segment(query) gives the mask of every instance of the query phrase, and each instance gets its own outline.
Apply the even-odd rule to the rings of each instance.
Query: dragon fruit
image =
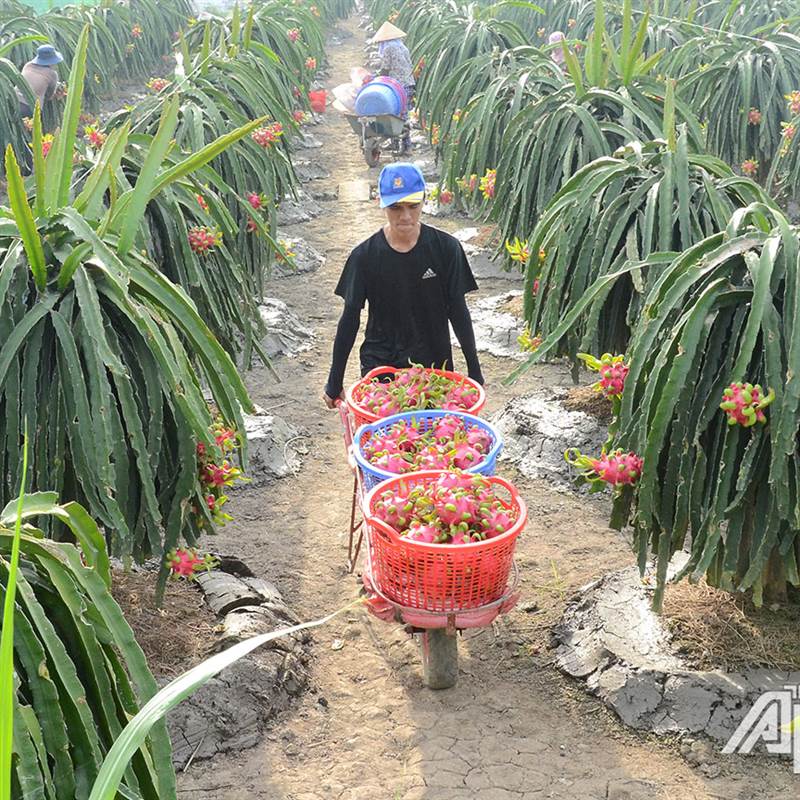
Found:
[[[409,462],[404,459],[401,454],[384,453],[374,461],[375,466],[384,471],[399,474],[409,471]]]
[[[481,462],[481,454],[473,447],[466,442],[463,442],[455,447],[453,454],[453,465],[459,469],[468,469],[475,466]]]
[[[467,493],[451,490],[440,490],[434,498],[434,507],[441,521],[448,525],[456,525],[469,520],[475,515],[475,502]]]
[[[46,158],[51,148],[54,141],[54,136],[51,134],[46,134],[42,136],[42,156]]]
[[[787,99],[790,112],[794,115],[800,114],[800,91],[795,90],[789,94],[785,95],[786,100]]]
[[[621,448],[609,453],[603,449],[599,458],[595,458],[582,454],[577,448],[570,448],[564,454],[566,462],[582,471],[579,478],[592,484],[592,491],[601,490],[604,484],[610,485],[618,489],[627,485],[634,485],[641,476],[643,465],[643,459],[632,452],[625,453]]]
[[[472,469],[480,466],[493,446],[493,437],[488,431],[454,414],[441,417],[427,429],[423,429],[417,420],[402,420],[371,434],[366,440],[361,442],[360,451],[369,463],[381,470],[398,474],[424,469]]]
[[[102,133],[95,125],[88,125],[84,127],[84,137],[91,147],[95,149],[101,149],[106,141],[106,134]]]
[[[495,194],[496,170],[494,169],[488,169],[484,175],[480,180],[479,188],[481,193],[485,199],[493,199]]]
[[[251,207],[255,210],[261,210],[266,205],[267,199],[264,195],[256,192],[252,192],[247,194],[247,200]]]
[[[754,159],[747,159],[742,162],[740,168],[743,174],[750,177],[754,176],[758,172],[759,166],[759,162]]]
[[[463,421],[458,417],[454,415],[448,415],[439,419],[433,430],[433,435],[436,440],[451,440],[460,432],[464,429]]]
[[[440,530],[433,525],[414,520],[409,526],[406,536],[415,541],[426,543],[434,543],[440,535]]]
[[[258,128],[251,133],[251,139],[259,146],[266,149],[272,146],[283,134],[283,127],[280,122],[276,122],[269,125],[263,126]]]
[[[468,444],[480,453],[484,454],[490,452],[492,445],[492,438],[485,430],[476,426],[466,432],[466,440]]]
[[[528,240],[521,241],[518,237],[515,237],[513,242],[507,239],[505,243],[505,248],[511,259],[524,265],[528,262],[530,255]]]
[[[401,481],[394,488],[383,491],[372,503],[372,515],[389,525],[400,534],[414,541],[441,544],[469,544],[499,535],[513,528],[517,515],[495,496],[490,482],[481,476],[454,471],[442,473],[435,479],[410,489]]]
[[[508,511],[500,506],[497,506],[484,515],[481,520],[484,527],[489,538],[503,533],[512,527],[514,521]]]
[[[159,93],[170,85],[169,81],[165,79],[157,77],[153,77],[148,81],[146,85],[151,91],[155,93]]]
[[[198,568],[203,566],[203,559],[198,558],[194,550],[175,549],[167,556],[167,560],[171,573],[177,577],[181,577],[192,578]]]
[[[196,551],[192,549],[175,548],[168,553],[165,560],[170,572],[170,577],[175,579],[184,578],[188,580],[193,580],[197,573],[202,570],[208,571],[217,566],[218,560],[208,552],[203,558],[199,558]]]
[[[480,396],[479,390],[472,384],[461,378],[453,378],[419,366],[397,371],[389,384],[376,379],[358,384],[353,391],[353,400],[374,415],[381,417],[401,411],[418,410],[429,408],[441,408],[451,410],[472,410],[476,405]]]
[[[762,120],[762,113],[756,107],[751,107],[748,113],[748,123],[755,126],[760,124]]]
[[[602,453],[600,459],[592,459],[592,467],[594,471],[601,480],[613,486],[636,483],[641,475],[643,460],[633,452],[625,453],[619,449],[609,454]]]
[[[623,392],[625,380],[630,369],[624,362],[624,356],[605,353],[598,359],[588,354],[578,352],[577,357],[582,360],[589,369],[600,373],[601,379],[593,385],[594,389],[610,399],[620,397]]]
[[[719,406],[728,415],[728,424],[732,426],[738,424],[749,428],[757,422],[765,425],[767,417],[762,410],[772,403],[775,398],[775,393],[772,389],[765,395],[763,389],[759,384],[753,385],[749,383],[735,382],[723,391],[723,400]]]
[[[210,252],[213,248],[221,244],[222,240],[222,233],[216,229],[213,229],[206,226],[196,226],[189,229],[188,234],[188,239],[189,245],[193,252],[199,255],[204,256]]]

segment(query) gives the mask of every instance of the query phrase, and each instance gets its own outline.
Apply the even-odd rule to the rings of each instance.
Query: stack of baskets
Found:
[[[476,402],[466,411],[428,409],[409,411],[381,418],[358,402],[360,389],[380,375],[393,381],[399,370],[387,367],[375,370],[351,387],[346,394],[348,409],[359,426],[353,438],[352,454],[367,493],[363,500],[363,514],[367,530],[369,572],[373,584],[386,598],[405,607],[434,612],[451,613],[475,609],[499,600],[507,590],[516,540],[527,520],[527,509],[513,486],[500,478],[494,476],[497,458],[502,448],[502,438],[493,426],[476,415],[483,407],[486,399],[482,387],[461,374],[436,370],[429,371],[476,388]],[[492,442],[481,460],[467,471],[485,476],[494,495],[500,493],[505,499],[498,498],[515,521],[504,533],[482,541],[459,545],[424,543],[405,538],[375,515],[376,504],[385,491],[401,486],[409,488],[434,482],[441,476],[441,471],[428,470],[397,475],[377,468],[366,456],[365,447],[372,437],[384,434],[398,422],[411,422],[424,432],[446,416],[460,417],[468,427],[479,427]]]

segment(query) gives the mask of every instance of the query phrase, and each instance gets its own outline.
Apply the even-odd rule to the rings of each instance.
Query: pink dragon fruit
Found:
[[[499,535],[507,531],[513,526],[514,522],[507,510],[498,506],[482,517],[482,523],[489,538]]]
[[[434,480],[423,483],[409,490],[401,481],[396,488],[383,491],[372,504],[372,514],[391,526],[399,533],[414,541],[442,544],[468,544],[496,536],[513,526],[516,516],[493,494],[491,483],[484,477],[458,471],[443,473]]]
[[[456,446],[453,452],[453,464],[459,469],[468,469],[480,463],[481,459],[481,454],[474,448],[466,442]]]
[[[461,419],[453,415],[448,415],[439,419],[433,430],[434,437],[438,440],[451,440],[455,437],[457,433],[463,430],[463,423]]]
[[[375,460],[375,464],[379,469],[396,474],[401,474],[407,472],[411,466],[401,455],[385,453]]]
[[[413,521],[409,526],[406,536],[410,539],[425,543],[435,543],[437,539],[441,537],[441,532],[438,528],[431,524],[427,524],[417,521]]]
[[[765,395],[763,389],[759,384],[753,385],[749,383],[733,382],[723,392],[723,400],[719,406],[728,415],[728,424],[732,426],[738,424],[749,428],[757,422],[762,424],[766,423],[766,416],[763,411],[775,398],[775,393],[772,389]]]
[[[633,452],[625,453],[620,449],[608,454],[602,453],[600,458],[591,460],[592,468],[602,481],[614,486],[636,483],[641,475],[643,460]]]
[[[610,399],[621,397],[624,388],[625,380],[630,369],[624,362],[624,355],[612,355],[606,352],[598,359],[589,354],[577,353],[578,358],[583,361],[589,369],[600,373],[601,379],[593,385],[594,389]]]
[[[434,498],[434,507],[439,518],[447,525],[456,525],[465,521],[469,521],[475,514],[475,501],[465,493],[457,493],[450,490],[446,490],[438,493]]]
[[[469,445],[476,449],[480,453],[485,454],[489,452],[492,446],[492,437],[484,430],[476,426],[467,431],[467,441]]]

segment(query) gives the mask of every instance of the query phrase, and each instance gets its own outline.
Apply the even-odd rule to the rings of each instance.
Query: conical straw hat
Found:
[[[406,37],[406,33],[388,21],[383,23],[373,37],[372,42],[377,43]]]

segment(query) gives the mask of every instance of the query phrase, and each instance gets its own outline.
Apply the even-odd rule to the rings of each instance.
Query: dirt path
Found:
[[[602,573],[632,561],[627,544],[604,525],[604,507],[510,475],[521,486],[532,516],[518,550],[527,611],[516,610],[495,625],[460,640],[461,677],[457,688],[436,694],[422,687],[418,646],[401,628],[376,621],[359,609],[316,633],[312,680],[315,686],[254,750],[192,766],[181,780],[181,796],[225,800],[539,800],[614,800],[650,798],[743,800],[795,796],[798,784],[786,765],[720,757],[721,776],[712,779],[686,765],[673,744],[628,732],[576,684],[566,680],[549,664],[548,630],[573,590]],[[315,274],[272,281],[269,293],[285,301],[318,332],[316,346],[309,354],[276,364],[283,381],[277,385],[263,369],[248,376],[254,401],[309,430],[310,452],[296,478],[240,492],[231,504],[235,519],[213,543],[215,549],[241,556],[254,571],[275,582],[302,618],[316,618],[356,598],[359,582],[344,569],[352,478],[344,462],[338,416],[323,409],[320,398],[340,305],[332,291],[348,251],[382,224],[377,204],[359,198],[363,180],[375,181],[376,171],[367,169],[346,123],[332,113],[314,132],[325,146],[308,154],[331,170],[331,178],[320,185],[339,186],[340,200],[325,204],[325,215],[295,230],[328,256],[327,266]],[[509,397],[547,381],[567,382],[566,370],[549,366],[536,370],[511,391],[499,385],[509,363],[483,357],[489,400],[487,412],[498,410]],[[349,68],[362,62],[364,36],[352,19],[345,27],[343,44],[331,50],[331,87],[347,79]],[[496,294],[505,287],[484,283],[479,296]],[[355,355],[347,379],[357,378]],[[345,644],[334,651],[334,639]]]

